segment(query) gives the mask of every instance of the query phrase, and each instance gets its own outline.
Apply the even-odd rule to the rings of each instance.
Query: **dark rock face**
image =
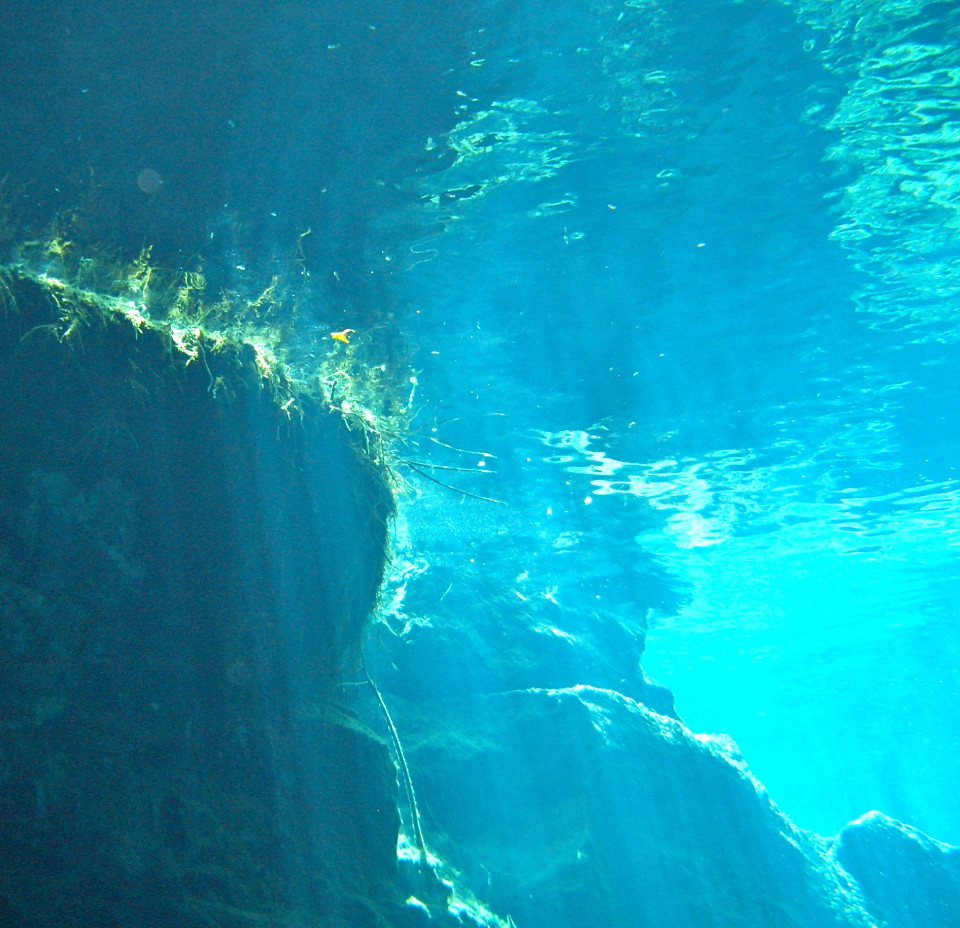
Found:
[[[847,825],[838,835],[835,853],[842,866],[855,877],[865,897],[868,908],[878,921],[893,928],[954,928],[960,921],[960,849],[936,841],[916,829],[874,811]]]
[[[693,735],[684,726],[616,693],[588,686],[557,690],[525,690],[472,699],[445,708],[413,734],[407,750],[418,781],[422,811],[442,852],[463,869],[469,881],[499,913],[511,915],[522,928],[609,926],[639,928],[681,925],[685,928],[871,928],[876,924],[864,909],[856,885],[829,856],[827,842],[796,828],[778,812],[732,747],[721,739]]]
[[[281,409],[251,348],[200,341],[186,352],[165,333],[79,300],[71,327],[63,321],[51,285],[16,274],[5,277],[6,310],[0,318],[0,741],[0,918],[5,926],[156,924],[239,926],[323,917],[325,925],[368,925],[396,893],[396,783],[387,748],[331,708],[343,664],[355,651],[381,579],[390,496],[377,469],[358,452],[341,418],[305,399],[296,411]]]
[[[470,553],[484,566],[482,573],[472,576],[448,564],[431,564],[429,569],[404,583],[403,608],[412,615],[430,617],[407,624],[389,655],[383,655],[376,676],[386,690],[412,702],[460,699],[465,696],[532,687],[563,688],[588,680],[594,685],[625,693],[661,713],[676,717],[672,696],[668,689],[651,684],[643,675],[641,664],[645,637],[643,618],[628,622],[599,609],[582,615],[565,611],[544,596],[532,595],[520,602],[514,588],[493,578],[515,574],[516,566],[503,557],[495,535],[483,544],[473,543]],[[513,530],[520,532],[507,515],[502,520]]]

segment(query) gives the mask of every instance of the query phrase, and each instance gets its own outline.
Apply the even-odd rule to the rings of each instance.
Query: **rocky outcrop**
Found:
[[[6,928],[152,924],[240,926],[267,924],[371,925],[404,899],[396,880],[396,778],[387,745],[335,709],[333,698],[343,665],[355,653],[381,579],[391,498],[377,465],[364,455],[338,413],[293,392],[249,345],[149,325],[135,313],[43,278],[11,270],[3,275],[0,345],[0,811],[0,920]]]
[[[875,812],[848,826],[834,843],[797,828],[776,808],[727,738],[692,734],[675,715],[671,695],[642,674],[643,631],[620,618],[564,615],[550,597],[480,589],[440,570],[427,571],[406,602],[440,604],[434,618],[394,616],[362,666],[355,661],[382,576],[391,499],[379,463],[364,452],[338,412],[294,392],[251,346],[160,327],[43,278],[11,271],[3,277],[4,314],[0,328],[0,784],[0,922],[6,928],[75,928],[119,924],[372,928],[505,924],[494,911],[525,928],[941,928],[957,924],[960,901],[958,852]],[[398,808],[395,760],[404,758],[405,824]]]
[[[916,829],[873,810],[848,825],[837,836],[836,857],[845,869],[855,877],[864,895],[868,909],[880,923],[891,928],[954,928],[960,921],[960,849],[938,842]]]
[[[831,858],[827,841],[798,829],[776,809],[728,740],[694,735],[680,723],[612,691],[580,686],[557,690],[522,690],[472,699],[442,709],[418,726],[410,716],[408,753],[419,785],[426,826],[442,853],[462,868],[470,884],[496,910],[525,928],[608,926],[612,928],[658,928],[665,925],[713,928],[875,928],[854,882]]]

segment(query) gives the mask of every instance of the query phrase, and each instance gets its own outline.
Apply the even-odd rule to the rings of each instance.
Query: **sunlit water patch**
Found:
[[[813,826],[829,832],[865,797],[910,809],[915,816],[939,801],[935,788],[907,798],[908,787],[852,761],[851,752],[870,752],[869,739],[888,743],[892,732],[875,730],[886,712],[888,725],[905,712],[910,716],[909,740],[923,741],[918,757],[932,750],[933,729],[918,716],[917,685],[926,678],[924,703],[956,699],[956,674],[939,666],[943,654],[951,652],[950,636],[960,584],[955,567],[960,538],[960,481],[952,479],[921,485],[904,485],[904,468],[891,460],[877,462],[871,478],[856,486],[843,484],[856,441],[811,450],[798,441],[781,441],[766,449],[723,449],[703,455],[634,462],[617,459],[604,447],[604,433],[574,430],[539,434],[548,462],[571,476],[583,504],[601,508],[628,500],[646,526],[631,539],[638,556],[652,556],[671,578],[680,606],[661,612],[652,608],[645,669],[677,690],[679,710],[695,728],[730,731],[786,807]],[[826,800],[810,785],[821,775],[837,779],[838,769],[859,771],[857,785]],[[810,753],[810,739],[817,739],[816,760]],[[858,432],[869,441],[878,428]],[[909,769],[918,761],[897,761]],[[926,650],[938,640],[934,657]]]
[[[426,408],[419,421],[446,423],[444,441],[497,454],[486,476],[431,470],[506,505],[484,504],[434,485],[417,504],[423,570],[411,572],[397,627],[421,615],[469,612],[477,623],[527,622],[558,641],[584,616],[650,624],[643,668],[676,692],[679,709],[693,728],[729,731],[777,800],[800,824],[831,831],[873,806],[960,841],[960,816],[946,775],[933,782],[920,768],[956,764],[960,734],[955,618],[958,528],[956,299],[955,61],[954,12],[919,0],[876,3],[785,0],[781,3],[682,5],[594,6],[577,29],[533,57],[485,55],[461,89],[456,130],[425,145],[426,170],[415,181],[416,204],[403,219],[417,234],[396,265],[406,269]],[[427,462],[460,467],[465,461],[425,448]],[[700,26],[702,14],[718,17],[708,36]],[[755,55],[774,43],[778,56]]]
[[[857,299],[862,312],[877,319],[876,324],[916,339],[956,340],[960,334],[955,306],[960,290],[960,274],[956,260],[960,247],[960,179],[957,156],[960,151],[960,122],[957,118],[957,100],[960,93],[960,44],[957,40],[958,11],[931,0],[888,0],[867,5],[855,2],[811,3],[806,0],[783,0],[811,30],[806,47],[843,85],[838,101],[812,93],[805,117],[831,134],[826,160],[835,166],[843,185],[833,194],[838,219],[829,237],[846,251],[853,265],[866,276]]]

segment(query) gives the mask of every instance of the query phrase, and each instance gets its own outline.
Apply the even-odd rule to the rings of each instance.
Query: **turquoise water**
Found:
[[[441,623],[452,603],[483,634],[530,624],[550,642],[590,639],[592,653],[616,652],[647,634],[644,673],[674,692],[678,712],[694,731],[728,732],[777,803],[801,826],[829,835],[871,807],[960,844],[960,808],[953,789],[960,753],[960,638],[957,633],[960,427],[960,170],[960,15],[951,4],[915,0],[520,0],[456,6],[437,2],[170,4],[137,10],[118,0],[85,7],[48,0],[21,6],[0,27],[10,62],[0,84],[0,160],[11,181],[0,189],[0,245],[11,246],[7,200],[37,226],[75,210],[93,243],[134,256],[148,243],[159,267],[202,269],[214,298],[221,286],[254,297],[292,263],[302,290],[296,350],[311,363],[329,348],[327,334],[352,328],[361,347],[374,321],[413,350],[413,433],[398,451],[405,481],[385,621]],[[464,668],[418,668],[453,690]],[[588,665],[566,682],[598,683]]]
[[[917,4],[831,4],[627,4],[614,10],[570,4],[548,13],[529,3],[516,20],[518,46],[497,49],[475,67],[463,124],[451,134],[456,161],[417,182],[424,234],[408,248],[404,286],[411,301],[427,437],[497,456],[495,460],[422,443],[434,462],[499,471],[491,476],[457,475],[463,488],[504,500],[502,509],[427,486],[429,525],[417,528],[417,502],[407,510],[421,554],[506,593],[554,604],[554,626],[596,609],[650,625],[643,670],[675,693],[678,711],[693,730],[729,732],[778,805],[800,825],[829,835],[867,809],[878,808],[947,840],[960,841],[960,813],[953,786],[960,742],[957,616],[958,479],[957,194],[955,110],[960,63],[955,16],[949,6]],[[477,104],[505,84],[510,95]]]

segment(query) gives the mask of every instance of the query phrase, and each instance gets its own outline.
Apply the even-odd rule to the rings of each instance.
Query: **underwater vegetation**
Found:
[[[946,504],[929,486],[860,500],[857,481],[895,473],[889,414],[902,386],[874,374],[863,335],[923,317],[922,284],[949,298],[955,273],[938,273],[955,224],[949,105],[957,79],[953,46],[930,37],[954,16],[943,4],[651,0],[450,4],[427,0],[166,3],[148,13],[121,2],[90,8],[48,0],[12,9],[0,27],[7,48],[0,150],[12,173],[0,186],[0,928],[955,928],[960,922],[960,851],[876,810],[821,835],[790,820],[729,736],[696,732],[678,693],[649,679],[648,626],[675,618],[705,589],[692,639],[735,637],[771,591],[728,581],[785,567],[769,546],[777,517],[802,534],[836,489],[850,558],[873,558],[892,531],[862,539],[857,509],[914,502],[918,535]],[[828,666],[804,667],[831,700]],[[746,526],[747,548],[728,545],[733,526]],[[796,587],[829,586],[812,570]]]

